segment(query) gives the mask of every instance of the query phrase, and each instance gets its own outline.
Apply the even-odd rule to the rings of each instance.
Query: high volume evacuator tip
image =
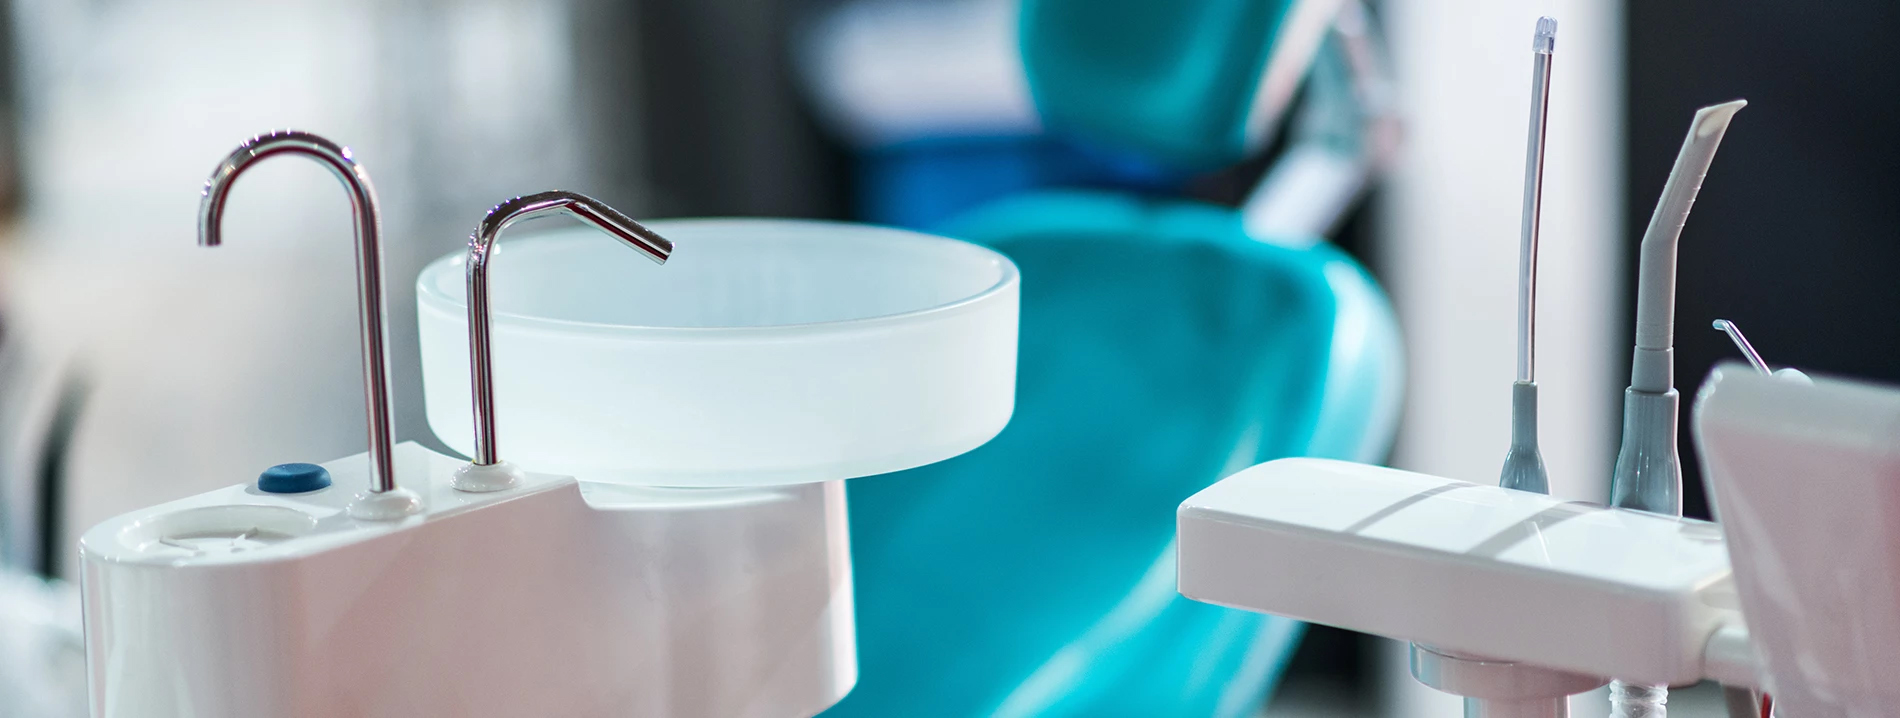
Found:
[[[1610,505],[1670,515],[1681,515],[1681,473],[1678,440],[1679,395],[1673,385],[1673,327],[1678,239],[1712,160],[1734,114],[1747,104],[1743,99],[1702,108],[1696,113],[1640,246],[1636,327],[1630,386],[1625,393],[1623,436],[1611,483]]]

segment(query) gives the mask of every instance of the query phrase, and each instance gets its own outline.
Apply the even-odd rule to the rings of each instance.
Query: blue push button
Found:
[[[322,466],[306,463],[287,463],[274,466],[266,470],[260,475],[257,486],[260,491],[271,493],[293,494],[314,491],[329,487],[332,482],[329,473]]]

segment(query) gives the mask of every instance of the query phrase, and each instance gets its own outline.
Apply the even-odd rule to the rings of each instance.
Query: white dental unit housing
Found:
[[[1180,591],[1189,598],[1413,641],[1439,651],[1521,661],[1578,674],[1669,684],[1691,683],[1703,678],[1703,648],[1716,628],[1738,619],[1727,554],[1715,524],[1562,501],[1545,495],[1354,463],[1314,459],[1283,459],[1247,469],[1191,497],[1179,508]]]
[[[276,154],[306,153],[330,164],[356,199],[372,452],[325,463],[273,466],[262,478],[107,519],[81,538],[90,707],[95,718],[222,718],[611,716],[789,718],[818,714],[846,695],[857,679],[849,539],[842,479],[908,468],[959,455],[995,436],[1013,412],[1018,276],[1008,259],[971,244],[903,231],[843,224],[762,220],[638,223],[583,195],[552,191],[504,202],[485,220],[469,250],[495,262],[493,300],[474,260],[456,255],[429,266],[419,280],[428,414],[435,432],[473,461],[388,441],[386,387],[379,386],[381,297],[374,190],[347,150],[307,133],[277,133],[245,143],[206,187],[218,199],[248,163]],[[495,245],[510,220],[545,213],[569,213],[593,227]]]
[[[1719,366],[1699,392],[1693,425],[1719,523],[1682,518],[1672,354],[1677,237],[1730,120],[1746,103],[1739,100],[1703,108],[1696,115],[1642,245],[1635,352],[1620,453],[1607,506],[1552,499],[1535,471],[1506,469],[1501,487],[1333,460],[1285,459],[1245,469],[1192,496],[1178,508],[1179,591],[1188,598],[1410,641],[1413,677],[1434,688],[1465,697],[1467,718],[1558,718],[1569,715],[1566,698],[1612,682],[1611,709],[1617,717],[1662,716],[1668,688],[1711,679],[1724,684],[1730,718],[1758,718],[1772,709],[1789,718],[1900,716],[1900,536],[1891,517],[1900,500],[1900,389],[1789,372],[1770,373],[1730,322],[1719,322],[1758,367]],[[1513,451],[1527,433],[1514,421]]]
[[[817,713],[846,694],[856,679],[850,569],[842,489],[836,482],[737,492],[674,492],[608,486],[584,488],[571,477],[528,473],[521,485],[504,491],[468,494],[450,486],[462,461],[404,442],[395,451],[397,474],[422,498],[423,512],[399,521],[362,521],[348,516],[349,488],[367,484],[364,456],[329,463],[336,486],[305,494],[275,495],[241,484],[107,520],[84,535],[83,582],[93,715],[151,718],[374,716],[803,716]]]
[[[1696,438],[1722,523],[1559,501],[1543,495],[1347,462],[1289,458],[1246,469],[1193,496],[1179,508],[1180,591],[1194,599],[1417,642],[1413,674],[1430,685],[1465,695],[1505,702],[1580,693],[1614,679],[1650,685],[1686,685],[1705,679],[1772,694],[1778,715],[1795,718],[1900,715],[1900,690],[1891,679],[1900,663],[1900,539],[1890,515],[1900,500],[1900,389],[1826,377],[1808,383],[1767,375],[1733,362],[1718,368],[1702,387],[1695,411]],[[1461,660],[1470,654],[1491,657],[1489,662]]]

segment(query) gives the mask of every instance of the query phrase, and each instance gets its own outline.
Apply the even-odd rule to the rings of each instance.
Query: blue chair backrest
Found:
[[[1234,210],[1195,203],[1139,200],[1120,195],[1052,192],[1007,199],[976,210],[941,231],[997,248],[1015,261],[1023,274],[1018,393],[1014,420],[996,439],[967,455],[893,476],[854,480],[848,487],[856,584],[860,675],[858,687],[827,716],[1243,716],[1255,711],[1290,655],[1301,630],[1296,622],[1190,602],[1175,593],[1174,510],[1183,499],[1234,470],[1286,455],[1377,460],[1389,442],[1402,376],[1396,326],[1383,294],[1357,264],[1327,244],[1306,240],[1285,247],[1246,236]]]

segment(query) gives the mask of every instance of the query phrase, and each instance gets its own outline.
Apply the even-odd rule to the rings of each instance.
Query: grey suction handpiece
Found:
[[[1681,473],[1678,442],[1679,395],[1673,385],[1673,328],[1678,238],[1711,162],[1734,114],[1746,105],[1745,99],[1702,108],[1696,114],[1641,243],[1634,352],[1630,385],[1625,394],[1623,437],[1610,487],[1610,505],[1670,515],[1681,514]]]
[[[1535,299],[1536,265],[1541,213],[1541,196],[1549,99],[1549,87],[1557,22],[1544,16],[1538,20],[1533,42],[1532,100],[1525,172],[1525,189],[1521,228],[1517,328],[1518,332],[1517,373],[1512,392],[1512,440],[1501,472],[1500,487],[1548,494],[1548,477],[1538,444],[1537,427],[1537,389],[1534,372]]]

